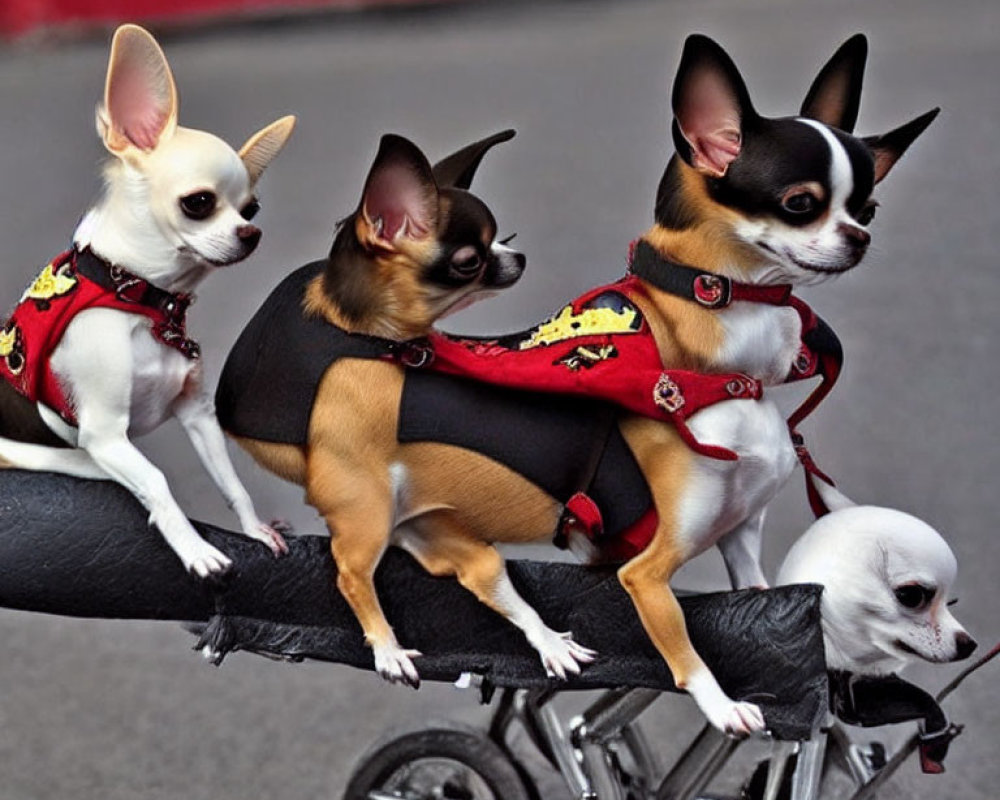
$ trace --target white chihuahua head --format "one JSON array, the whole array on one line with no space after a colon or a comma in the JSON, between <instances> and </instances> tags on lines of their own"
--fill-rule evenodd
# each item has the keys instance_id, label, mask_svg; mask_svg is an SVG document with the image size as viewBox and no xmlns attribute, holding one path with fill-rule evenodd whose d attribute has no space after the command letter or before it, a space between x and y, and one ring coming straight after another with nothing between
<instances>
[{"instance_id":1,"label":"white chihuahua head","mask_svg":"<svg viewBox=\"0 0 1000 800\"><path fill-rule=\"evenodd\" d=\"M956 560L949 546L935 530L915 517L896 510L871 506L858 506L846 501L820 519L793 545L779 571L778 584L815 583L824 585L821 609L828 668L863 674L887 674L897 671L913 660L941 663L965 659L977 645L948 609L949 591L956 575Z\"/></svg>"},{"instance_id":2,"label":"white chihuahua head","mask_svg":"<svg viewBox=\"0 0 1000 800\"><path fill-rule=\"evenodd\" d=\"M136 25L123 25L116 31L111 48L103 103L97 108L97 132L114 159L106 170L106 192L100 203L87 214L74 236L78 246L89 246L99 255L169 291L191 290L211 268L233 264L247 257L256 247L262 232L250 222L259 207L254 191L256 181L293 131L295 117L283 117L252 136L238 152L213 134L177 126L177 94L171 71L160 47L148 32Z\"/></svg>"}]
</instances>

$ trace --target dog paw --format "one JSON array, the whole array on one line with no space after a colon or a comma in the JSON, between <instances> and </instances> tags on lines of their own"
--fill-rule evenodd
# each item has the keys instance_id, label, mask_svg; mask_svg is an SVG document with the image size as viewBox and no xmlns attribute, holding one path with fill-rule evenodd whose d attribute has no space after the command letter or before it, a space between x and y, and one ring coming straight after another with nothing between
<instances>
[{"instance_id":1,"label":"dog paw","mask_svg":"<svg viewBox=\"0 0 1000 800\"><path fill-rule=\"evenodd\" d=\"M760 707L752 703L732 700L723 692L708 669L703 669L691 677L685 687L688 692L708 719L710 723L726 735L736 738L743 738L766 731L766 723Z\"/></svg>"},{"instance_id":2,"label":"dog paw","mask_svg":"<svg viewBox=\"0 0 1000 800\"><path fill-rule=\"evenodd\" d=\"M385 680L393 684L400 683L418 690L420 683L420 677L411 659L422 655L418 650L405 650L395 644L388 645L374 645L373 649L376 672Z\"/></svg>"},{"instance_id":3,"label":"dog paw","mask_svg":"<svg viewBox=\"0 0 1000 800\"><path fill-rule=\"evenodd\" d=\"M570 632L560 633L547 629L538 641L531 642L538 652L547 675L562 680L566 680L568 674L580 674L581 664L591 663L597 655L596 651L587 648L574 641Z\"/></svg>"},{"instance_id":4,"label":"dog paw","mask_svg":"<svg viewBox=\"0 0 1000 800\"><path fill-rule=\"evenodd\" d=\"M289 550L288 544L279 530L277 525L268 525L262 522L257 522L254 526L245 531L246 535L251 538L261 542L270 549L274 556L277 557L288 554Z\"/></svg>"},{"instance_id":5,"label":"dog paw","mask_svg":"<svg viewBox=\"0 0 1000 800\"><path fill-rule=\"evenodd\" d=\"M727 700L711 709L704 709L709 720L713 725L725 734L734 738L742 739L755 734L763 733L766 729L766 723L760 708L752 703Z\"/></svg>"},{"instance_id":6,"label":"dog paw","mask_svg":"<svg viewBox=\"0 0 1000 800\"><path fill-rule=\"evenodd\" d=\"M189 573L203 580L223 577L232 568L232 561L220 551L205 541L196 551L184 558L184 563Z\"/></svg>"},{"instance_id":7,"label":"dog paw","mask_svg":"<svg viewBox=\"0 0 1000 800\"><path fill-rule=\"evenodd\" d=\"M745 702L733 702L724 714L720 727L725 734L738 738L744 738L757 733L763 733L766 729L766 724L761 709L756 704Z\"/></svg>"}]
</instances>

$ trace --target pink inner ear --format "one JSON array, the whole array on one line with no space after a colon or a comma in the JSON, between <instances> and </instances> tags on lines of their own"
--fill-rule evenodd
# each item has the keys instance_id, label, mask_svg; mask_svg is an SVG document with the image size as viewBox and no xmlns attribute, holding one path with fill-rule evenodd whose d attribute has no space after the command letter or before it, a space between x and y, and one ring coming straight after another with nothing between
<instances>
[{"instance_id":1,"label":"pink inner ear","mask_svg":"<svg viewBox=\"0 0 1000 800\"><path fill-rule=\"evenodd\" d=\"M140 70L124 68L115 72L108 93L108 111L112 126L138 148L148 150L155 148L167 124L169 117L167 105L170 100L150 87L150 78Z\"/></svg>"},{"instance_id":2,"label":"pink inner ear","mask_svg":"<svg viewBox=\"0 0 1000 800\"><path fill-rule=\"evenodd\" d=\"M718 177L724 175L729 165L739 155L741 148L741 122L737 99L719 74L714 71L706 71L692 79L677 113L677 118L683 134L692 148L694 166Z\"/></svg>"},{"instance_id":3,"label":"pink inner ear","mask_svg":"<svg viewBox=\"0 0 1000 800\"><path fill-rule=\"evenodd\" d=\"M433 223L433 216L429 208L428 189L407 166L400 164L389 164L379 169L371 178L363 202L365 212L372 223L380 221L379 235L390 242L402 233L416 239L426 237Z\"/></svg>"}]
</instances>

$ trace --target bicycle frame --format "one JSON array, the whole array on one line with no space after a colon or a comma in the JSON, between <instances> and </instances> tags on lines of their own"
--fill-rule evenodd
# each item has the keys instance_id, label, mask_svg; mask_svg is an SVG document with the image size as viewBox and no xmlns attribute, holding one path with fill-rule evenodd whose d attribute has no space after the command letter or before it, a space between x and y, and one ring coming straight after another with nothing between
<instances>
[{"instance_id":1,"label":"bicycle frame","mask_svg":"<svg viewBox=\"0 0 1000 800\"><path fill-rule=\"evenodd\" d=\"M560 773L575 800L696 800L727 764L741 742L728 737L706 724L658 785L654 787L655 769L651 747L635 722L660 694L656 689L610 689L565 726L549 704L557 693L551 690L505 690L490 727L490 737L517 763L506 742L506 734L514 723L521 724L540 751ZM817 729L810 740L802 742L774 742L763 800L775 800L790 770L791 800L817 800L827 755L840 757L858 785L863 785L873 778L880 765L872 755L851 742L840 725L834 724Z\"/></svg>"}]
</instances>

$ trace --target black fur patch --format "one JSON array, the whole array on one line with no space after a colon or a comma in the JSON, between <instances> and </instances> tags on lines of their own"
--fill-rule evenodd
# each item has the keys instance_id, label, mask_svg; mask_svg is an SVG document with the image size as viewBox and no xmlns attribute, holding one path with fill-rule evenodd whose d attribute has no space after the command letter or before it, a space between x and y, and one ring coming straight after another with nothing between
<instances>
[{"instance_id":1,"label":"black fur patch","mask_svg":"<svg viewBox=\"0 0 1000 800\"><path fill-rule=\"evenodd\" d=\"M478 274L463 275L452 269L452 257L459 249L470 246L475 248L483 263L487 263L490 257L488 245L496 235L497 226L494 216L486 205L474 195L461 189L445 188L440 193L451 200L447 217L438 233L440 256L424 270L424 276L429 281L445 287L456 288L466 285L478 278Z\"/></svg>"},{"instance_id":2,"label":"black fur patch","mask_svg":"<svg viewBox=\"0 0 1000 800\"><path fill-rule=\"evenodd\" d=\"M771 216L795 226L811 223L827 210L831 191L830 176L832 157L829 144L822 134L813 127L793 118L770 119L758 117L745 121L742 151L723 178L705 178L709 194L717 203L739 210L748 217ZM874 158L861 140L835 129L829 129L846 150L853 173L853 190L848 202L848 212L856 216L864 206L874 188ZM689 227L695 220L685 200L676 161L672 158L661 180L657 194L656 221L666 227L674 229ZM781 199L789 186L813 181L823 187L826 199L811 214L793 214L782 208Z\"/></svg>"},{"instance_id":3,"label":"black fur patch","mask_svg":"<svg viewBox=\"0 0 1000 800\"><path fill-rule=\"evenodd\" d=\"M338 228L329 256L329 265L324 272L323 287L326 294L335 301L342 314L353 323L359 321L377 305L372 286L372 257L358 241L355 229L356 212L338 224Z\"/></svg>"},{"instance_id":4,"label":"black fur patch","mask_svg":"<svg viewBox=\"0 0 1000 800\"><path fill-rule=\"evenodd\" d=\"M827 140L812 126L790 118L772 119L757 118L752 127L745 130L742 152L730 166L725 178L708 180L709 192L717 202L744 212L749 218L764 215L777 217L789 224L805 224L813 221L826 210L831 189L830 178L832 155ZM823 187L827 201L818 205L814 213L809 215L792 215L782 208L781 200L788 187L805 182L816 182Z\"/></svg>"},{"instance_id":5,"label":"black fur patch","mask_svg":"<svg viewBox=\"0 0 1000 800\"><path fill-rule=\"evenodd\" d=\"M660 225L668 229L681 230L691 227L696 223L697 219L685 197L681 177L681 173L678 160L679 156L674 156L670 160L658 187L655 210L655 221Z\"/></svg>"}]
</instances>

